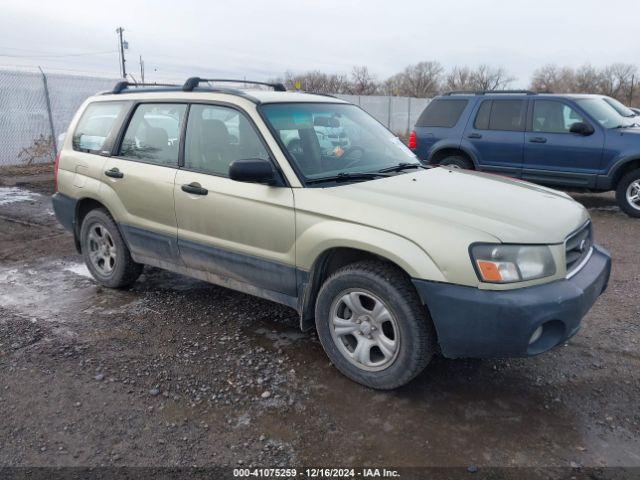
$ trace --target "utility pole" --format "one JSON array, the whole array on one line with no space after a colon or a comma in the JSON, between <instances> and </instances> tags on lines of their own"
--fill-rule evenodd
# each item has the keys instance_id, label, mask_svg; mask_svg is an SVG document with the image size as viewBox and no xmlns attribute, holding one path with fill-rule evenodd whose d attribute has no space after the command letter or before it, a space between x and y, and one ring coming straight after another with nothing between
<instances>
[{"instance_id":1,"label":"utility pole","mask_svg":"<svg viewBox=\"0 0 640 480\"><path fill-rule=\"evenodd\" d=\"M139 57L140 72L141 78L141 83L145 83L144 63L144 62L141 55Z\"/></svg>"},{"instance_id":2,"label":"utility pole","mask_svg":"<svg viewBox=\"0 0 640 480\"><path fill-rule=\"evenodd\" d=\"M124 52L125 48L125 42L123 38L123 34L124 30L121 26L116 29L116 33L118 34L119 44L120 62L121 74L122 78L126 79L125 54Z\"/></svg>"}]
</instances>

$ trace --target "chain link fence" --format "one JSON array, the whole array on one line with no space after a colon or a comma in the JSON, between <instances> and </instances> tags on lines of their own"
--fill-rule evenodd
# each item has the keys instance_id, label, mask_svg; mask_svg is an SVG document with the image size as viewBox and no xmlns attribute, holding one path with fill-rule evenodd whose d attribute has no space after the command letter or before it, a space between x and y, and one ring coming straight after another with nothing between
<instances>
[{"instance_id":1,"label":"chain link fence","mask_svg":"<svg viewBox=\"0 0 640 480\"><path fill-rule=\"evenodd\" d=\"M97 92L112 88L117 79L113 79L73 75L45 73L39 70L12 70L0 69L0 139L0 165L13 165L52 162L55 156L56 143L59 135L65 132L75 112L86 98Z\"/></svg>"},{"instance_id":2,"label":"chain link fence","mask_svg":"<svg viewBox=\"0 0 640 480\"><path fill-rule=\"evenodd\" d=\"M112 88L118 79L43 72L39 70L14 70L0 69L0 158L0 166L52 162L55 156L58 135L65 132L75 112L86 98L98 92ZM377 96L338 95L337 97L358 105L398 135L406 137L429 100L422 98Z\"/></svg>"}]
</instances>

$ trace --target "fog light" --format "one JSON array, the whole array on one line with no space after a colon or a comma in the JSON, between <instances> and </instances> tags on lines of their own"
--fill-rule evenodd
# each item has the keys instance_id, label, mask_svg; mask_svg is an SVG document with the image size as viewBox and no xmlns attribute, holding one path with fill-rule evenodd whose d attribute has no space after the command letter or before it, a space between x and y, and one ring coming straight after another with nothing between
<instances>
[{"instance_id":1,"label":"fog light","mask_svg":"<svg viewBox=\"0 0 640 480\"><path fill-rule=\"evenodd\" d=\"M533 333L530 338L529 342L529 346L535 343L542 335L543 331L543 326L539 326Z\"/></svg>"}]
</instances>

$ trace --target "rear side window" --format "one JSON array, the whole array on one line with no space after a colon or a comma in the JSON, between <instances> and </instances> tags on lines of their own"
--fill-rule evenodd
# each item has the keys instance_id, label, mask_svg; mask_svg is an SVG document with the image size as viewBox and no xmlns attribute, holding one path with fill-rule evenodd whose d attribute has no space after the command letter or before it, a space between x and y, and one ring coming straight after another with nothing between
<instances>
[{"instance_id":1,"label":"rear side window","mask_svg":"<svg viewBox=\"0 0 640 480\"><path fill-rule=\"evenodd\" d=\"M120 156L166 166L177 166L178 162L180 133L186 110L186 104L139 104L127 128L120 150Z\"/></svg>"},{"instance_id":2,"label":"rear side window","mask_svg":"<svg viewBox=\"0 0 640 480\"><path fill-rule=\"evenodd\" d=\"M102 150L106 141L116 126L118 119L123 112L125 102L97 102L89 105L84 112L73 135L73 146L74 150L87 151L98 151Z\"/></svg>"},{"instance_id":3,"label":"rear side window","mask_svg":"<svg viewBox=\"0 0 640 480\"><path fill-rule=\"evenodd\" d=\"M438 99L430 102L420 116L416 124L417 127L440 127L451 128L457 123L469 100L459 99Z\"/></svg>"},{"instance_id":4,"label":"rear side window","mask_svg":"<svg viewBox=\"0 0 640 480\"><path fill-rule=\"evenodd\" d=\"M474 123L474 127L478 129L489 130L514 131L524 131L526 104L524 100L487 100L482 102L475 119Z\"/></svg>"},{"instance_id":5,"label":"rear side window","mask_svg":"<svg viewBox=\"0 0 640 480\"><path fill-rule=\"evenodd\" d=\"M474 128L485 130L489 129L489 123L491 111L492 101L483 101L478 111L474 124Z\"/></svg>"}]
</instances>

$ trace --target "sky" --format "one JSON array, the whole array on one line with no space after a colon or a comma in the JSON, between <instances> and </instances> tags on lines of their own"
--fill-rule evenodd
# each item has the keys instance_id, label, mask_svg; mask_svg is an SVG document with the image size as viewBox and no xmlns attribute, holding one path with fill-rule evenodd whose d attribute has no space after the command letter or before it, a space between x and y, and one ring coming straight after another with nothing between
<instances>
[{"instance_id":1,"label":"sky","mask_svg":"<svg viewBox=\"0 0 640 480\"><path fill-rule=\"evenodd\" d=\"M101 1L81 0L0 0L0 67L41 65L44 69L115 77L119 75L116 28L122 26L130 48L126 53L128 70L139 80L139 55L145 60L146 81L181 80L190 76L229 77L265 80L280 76L286 71L300 72L311 70L348 74L354 65L366 65L378 79L383 79L418 61L437 60L445 67L486 64L504 68L515 77L514 87L526 87L534 70L547 63L577 67L588 62L597 67L616 62L637 63L640 52L640 2L636 0L509 0L422 0L208 0Z\"/></svg>"}]
</instances>

